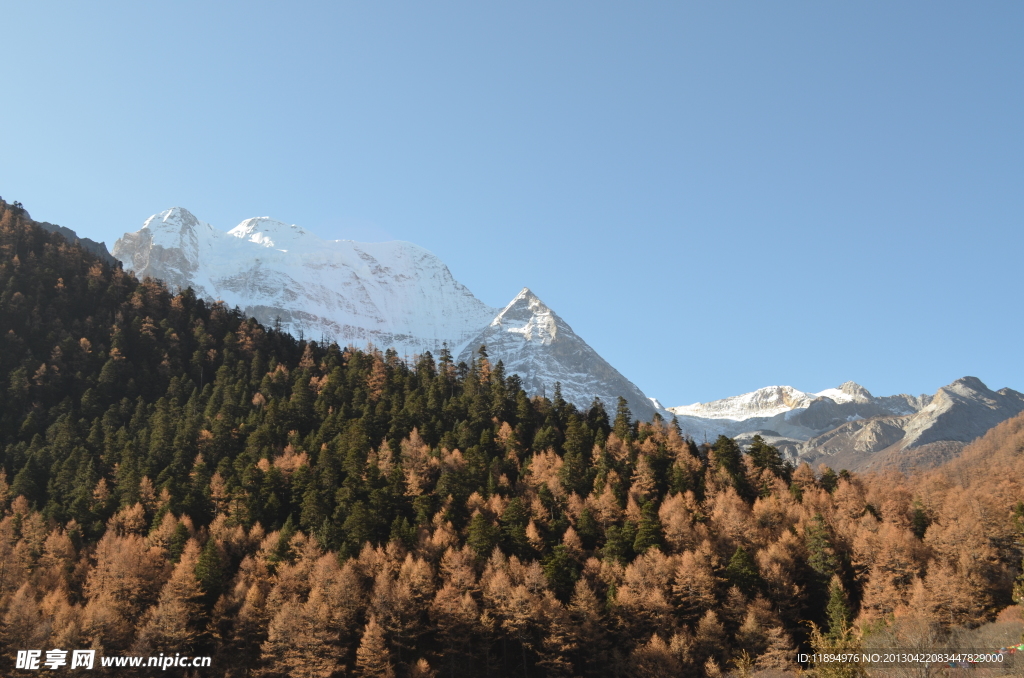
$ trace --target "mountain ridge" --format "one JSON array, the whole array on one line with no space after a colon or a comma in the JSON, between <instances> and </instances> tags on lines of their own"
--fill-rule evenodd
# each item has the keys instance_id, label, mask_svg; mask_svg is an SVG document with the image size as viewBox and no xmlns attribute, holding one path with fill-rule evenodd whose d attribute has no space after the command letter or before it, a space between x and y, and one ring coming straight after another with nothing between
<instances>
[{"instance_id":1,"label":"mountain ridge","mask_svg":"<svg viewBox=\"0 0 1024 678\"><path fill-rule=\"evenodd\" d=\"M323 240L304 230L265 217L249 218L228 232L219 231L180 207L151 216L138 232L127 233L114 244L114 255L138 275L162 279L174 288L193 286L200 296L224 301L261 321L310 338L322 337L343 343L373 344L411 354L462 344L499 311L478 300L469 290L456 281L445 264L423 248L408 242L360 243L349 240Z\"/></svg>"},{"instance_id":2,"label":"mountain ridge","mask_svg":"<svg viewBox=\"0 0 1024 678\"><path fill-rule=\"evenodd\" d=\"M524 287L486 327L466 345L457 359L469 362L480 346L485 346L491 361L503 361L506 372L519 374L527 392L536 395L553 395L556 384L560 385L562 398L586 409L595 397L600 399L611 414L619 395L624 397L633 415L645 421L650 420L658 410L648 397L592 349L560 316L547 306L528 288Z\"/></svg>"},{"instance_id":3,"label":"mountain ridge","mask_svg":"<svg viewBox=\"0 0 1024 678\"><path fill-rule=\"evenodd\" d=\"M360 243L349 240L323 240L303 228L266 217L248 218L226 232L221 232L183 208L176 207L149 217L138 232L124 234L114 245L114 255L140 277L149 276L163 280L173 288L193 287L199 296L236 306L261 322L297 334L351 343L391 347L408 355L447 348L467 363L481 344L488 344L492 362L504 361L507 371L519 374L529 395L551 395L559 382L565 399L584 409L598 396L612 410L619 395L626 398L633 413L647 421L659 410L650 399L591 348L565 322L526 288L502 309L485 305L452 276L447 266L427 250L408 242Z\"/></svg>"},{"instance_id":4,"label":"mountain ridge","mask_svg":"<svg viewBox=\"0 0 1024 678\"><path fill-rule=\"evenodd\" d=\"M853 381L815 394L807 394L791 387L772 386L722 400L668 409L675 413L682 429L693 437L726 435L747 443L756 434L780 448L793 462L805 461L854 470L893 468L903 470L932 467L955 456L967 444L980 437L997 424L1024 411L1024 395L1007 387L993 392L979 378L967 376L939 388L934 395L911 396L906 394L877 397ZM731 412L740 416L731 419L721 414Z\"/></svg>"}]
</instances>

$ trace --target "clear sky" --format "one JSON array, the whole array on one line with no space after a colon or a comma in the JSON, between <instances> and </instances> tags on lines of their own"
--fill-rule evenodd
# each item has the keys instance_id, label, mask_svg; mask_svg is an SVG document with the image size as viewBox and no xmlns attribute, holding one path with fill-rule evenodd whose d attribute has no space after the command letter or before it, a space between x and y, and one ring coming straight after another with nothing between
<instances>
[{"instance_id":1,"label":"clear sky","mask_svg":"<svg viewBox=\"0 0 1024 678\"><path fill-rule=\"evenodd\" d=\"M411 240L435 252L482 301L500 307L527 285L639 388L669 406L720 398L776 383L817 391L853 379L878 395L928 392L966 374L1024 391L1024 2L464 2L261 3L247 2L4 2L0 74L0 196L23 202L35 218L62 224L108 244L158 211L180 205L225 231L247 217L268 215L330 238Z\"/></svg>"}]
</instances>

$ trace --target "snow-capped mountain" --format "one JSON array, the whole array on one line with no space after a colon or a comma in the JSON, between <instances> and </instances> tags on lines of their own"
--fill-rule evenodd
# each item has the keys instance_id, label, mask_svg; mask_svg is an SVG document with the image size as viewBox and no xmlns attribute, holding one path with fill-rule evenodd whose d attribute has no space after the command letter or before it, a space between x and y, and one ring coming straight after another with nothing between
<instances>
[{"instance_id":1,"label":"snow-capped mountain","mask_svg":"<svg viewBox=\"0 0 1024 678\"><path fill-rule=\"evenodd\" d=\"M138 276L160 279L174 289L192 287L199 296L235 306L265 324L318 340L322 338L362 346L393 347L401 354L413 355L428 350L436 352L444 345L467 363L480 345L486 344L492 365L503 360L507 374L519 374L529 395L554 395L555 384L560 382L564 399L584 409L598 396L612 416L618 396L625 396L635 417L649 421L657 409L650 400L573 332L569 325L525 288L505 309L489 307L456 281L442 261L426 250L408 242L362 243L345 240L325 241L301 228L264 217L248 219L226 233L218 230L181 208L175 208L150 217L138 232L127 233L114 244L113 255Z\"/></svg>"},{"instance_id":2,"label":"snow-capped mountain","mask_svg":"<svg viewBox=\"0 0 1024 678\"><path fill-rule=\"evenodd\" d=\"M323 338L363 346L368 343L410 354L439 350L444 343L457 349L487 324L499 310L483 303L454 279L445 264L425 249L408 242L360 243L347 240L324 241L301 228L263 217L246 220L227 232L219 231L182 208L174 208L150 217L138 232L127 233L114 244L113 255L138 276L164 280L173 290L191 286L199 296L235 306L263 323L317 340Z\"/></svg>"},{"instance_id":3,"label":"snow-capped mountain","mask_svg":"<svg viewBox=\"0 0 1024 678\"><path fill-rule=\"evenodd\" d=\"M715 401L668 408L669 412L676 415L682 430L700 441L704 437L714 438L721 434L733 437L760 430L772 431L771 435L803 441L852 420L884 415L903 415L919 410L926 402L911 396L874 397L863 387L853 381L816 393L803 392L790 386L770 386L752 392Z\"/></svg>"},{"instance_id":4,"label":"snow-capped mountain","mask_svg":"<svg viewBox=\"0 0 1024 678\"><path fill-rule=\"evenodd\" d=\"M618 396L625 397L635 418L649 421L656 411L655 406L640 390L600 356L561 318L525 287L490 323L466 345L459 358L468 363L481 345L485 345L489 360L493 365L502 360L507 374L520 374L525 390L532 395L553 396L556 383L560 383L563 398L581 408L588 408L594 397L600 397L610 416L614 416Z\"/></svg>"},{"instance_id":5,"label":"snow-capped mountain","mask_svg":"<svg viewBox=\"0 0 1024 678\"><path fill-rule=\"evenodd\" d=\"M717 401L670 408L685 432L698 440L726 435L746 444L757 433L796 462L804 460L852 470L889 467L907 469L919 466L932 466L956 455L965 445L1002 421L1024 411L1024 395L1010 389L991 391L976 377L964 377L928 396L899 395L874 398L864 387L852 382L817 393L805 393L788 386L774 386Z\"/></svg>"},{"instance_id":6,"label":"snow-capped mountain","mask_svg":"<svg viewBox=\"0 0 1024 678\"><path fill-rule=\"evenodd\" d=\"M741 421L756 417L771 417L800 408L806 408L816 398L822 396L830 397L836 402L848 402L855 397L843 391L844 387L859 387L851 381L836 389L831 389L815 394L806 393L789 386L770 386L748 393L706 403L695 403L691 405L668 408L671 413L682 416L712 419L726 419Z\"/></svg>"}]
</instances>

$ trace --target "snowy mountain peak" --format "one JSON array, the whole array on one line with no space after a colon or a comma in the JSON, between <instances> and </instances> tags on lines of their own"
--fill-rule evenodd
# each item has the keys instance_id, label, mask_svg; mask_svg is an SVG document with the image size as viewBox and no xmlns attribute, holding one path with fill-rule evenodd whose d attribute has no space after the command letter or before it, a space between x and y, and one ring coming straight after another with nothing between
<instances>
[{"instance_id":1,"label":"snowy mountain peak","mask_svg":"<svg viewBox=\"0 0 1024 678\"><path fill-rule=\"evenodd\" d=\"M827 389L812 395L819 397L827 397L837 403L854 402L868 402L874 399L869 391L855 382L851 381L847 381L837 388Z\"/></svg>"},{"instance_id":2,"label":"snowy mountain peak","mask_svg":"<svg viewBox=\"0 0 1024 678\"><path fill-rule=\"evenodd\" d=\"M788 386L770 386L744 394L706 403L695 403L691 405L669 408L669 411L677 415L716 419L745 420L754 417L771 417L798 408L807 407L814 398L816 394L808 394Z\"/></svg>"},{"instance_id":3,"label":"snowy mountain peak","mask_svg":"<svg viewBox=\"0 0 1024 678\"><path fill-rule=\"evenodd\" d=\"M490 325L502 328L506 331L518 335L527 342L538 342L547 346L558 339L558 324L561 319L534 294L528 288L524 288L496 317Z\"/></svg>"},{"instance_id":4,"label":"snowy mountain peak","mask_svg":"<svg viewBox=\"0 0 1024 678\"><path fill-rule=\"evenodd\" d=\"M227 232L218 231L179 207L151 217L140 231L125 234L115 245L113 253L128 270L165 281L173 289L192 287L199 296L237 307L266 324L320 341L330 340L362 346L369 343L410 356L427 350L438 351L445 345L462 360L472 361L472 351L485 343L492 363L503 362L507 374L518 374L529 394L553 396L558 383L565 400L587 409L596 395L612 413L619 396L626 398L635 417L649 421L659 408L575 334L571 327L526 287L502 309L487 307L452 277L448 267L430 252L409 242L360 243L349 240L323 240L299 227L265 217L249 218Z\"/></svg>"},{"instance_id":5,"label":"snowy mountain peak","mask_svg":"<svg viewBox=\"0 0 1024 678\"><path fill-rule=\"evenodd\" d=\"M581 408L588 408L595 397L599 397L608 411L613 411L619 396L625 397L634 416L645 421L652 419L657 407L635 386L603 359L560 317L527 288L523 288L483 331L466 344L457 359L468 363L481 345L485 345L491 363L503 362L507 374L519 374L526 391L531 395L553 396L556 383L560 384L563 398Z\"/></svg>"},{"instance_id":6,"label":"snowy mountain peak","mask_svg":"<svg viewBox=\"0 0 1024 678\"><path fill-rule=\"evenodd\" d=\"M220 234L208 224L199 220L189 210L179 207L175 207L149 217L138 232L126 234L115 242L112 252L113 256L123 262L127 270L133 270L141 277L148 275L162 280L174 287L193 286L199 296L209 293L196 277L202 252L209 250Z\"/></svg>"},{"instance_id":7,"label":"snowy mountain peak","mask_svg":"<svg viewBox=\"0 0 1024 678\"><path fill-rule=\"evenodd\" d=\"M827 389L817 393L803 392L789 386L771 386L762 388L755 391L719 400L703 403L698 402L691 405L668 408L670 412L679 416L697 417L705 419L725 419L737 421L743 421L757 417L770 417L800 409L808 408L812 402L819 398L828 398L838 404L853 402L866 403L874 400L868 390L852 381L848 381L836 388Z\"/></svg>"},{"instance_id":8,"label":"snowy mountain peak","mask_svg":"<svg viewBox=\"0 0 1024 678\"><path fill-rule=\"evenodd\" d=\"M294 248L298 243L307 242L318 243L320 239L296 225L291 225L266 217L256 217L245 220L228 232L229 235L267 247L287 251Z\"/></svg>"},{"instance_id":9,"label":"snowy mountain peak","mask_svg":"<svg viewBox=\"0 0 1024 678\"><path fill-rule=\"evenodd\" d=\"M178 231L189 228L195 228L202 224L191 212L184 208L180 207L173 207L169 209L152 216L144 223L143 228L149 228L153 230L176 230Z\"/></svg>"},{"instance_id":10,"label":"snowy mountain peak","mask_svg":"<svg viewBox=\"0 0 1024 678\"><path fill-rule=\"evenodd\" d=\"M185 208L174 207L152 216L146 220L142 228L149 236L153 244L166 248L171 247L185 247L192 251L199 246L200 239L204 238L212 234L213 230L212 226L199 220Z\"/></svg>"},{"instance_id":11,"label":"snowy mountain peak","mask_svg":"<svg viewBox=\"0 0 1024 678\"><path fill-rule=\"evenodd\" d=\"M313 338L364 346L369 343L411 355L447 345L457 348L493 319L498 310L482 303L454 279L442 261L423 248L404 242L365 243L323 240L297 226L261 216L244 221L227 233L202 222L184 208L174 208L150 217L139 231L126 234L116 242L112 254L140 277L148 276L165 281L172 290L192 287L199 296L237 307L266 324Z\"/></svg>"}]
</instances>

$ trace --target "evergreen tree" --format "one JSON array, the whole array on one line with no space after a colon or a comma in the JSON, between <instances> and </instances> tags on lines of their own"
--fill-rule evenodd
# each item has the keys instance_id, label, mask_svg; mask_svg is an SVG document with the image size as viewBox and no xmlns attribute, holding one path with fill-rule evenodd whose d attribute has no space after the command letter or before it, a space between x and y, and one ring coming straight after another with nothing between
<instances>
[{"instance_id":1,"label":"evergreen tree","mask_svg":"<svg viewBox=\"0 0 1024 678\"><path fill-rule=\"evenodd\" d=\"M204 593L203 599L207 608L211 608L223 591L225 578L224 573L224 566L221 559L220 551L215 539L211 537L207 541L200 554L195 569L195 575L199 585Z\"/></svg>"},{"instance_id":2,"label":"evergreen tree","mask_svg":"<svg viewBox=\"0 0 1024 678\"><path fill-rule=\"evenodd\" d=\"M828 603L826 607L826 617L828 625L828 635L832 638L838 640L847 640L851 632L850 626L852 619L852 615L844 588L839 576L833 576L829 584L828 593Z\"/></svg>"},{"instance_id":3,"label":"evergreen tree","mask_svg":"<svg viewBox=\"0 0 1024 678\"><path fill-rule=\"evenodd\" d=\"M642 519L638 525L635 539L633 543L633 551L638 554L642 554L650 548L655 547L660 547L663 543L663 533L660 520L652 502L646 502L642 508Z\"/></svg>"},{"instance_id":4,"label":"evergreen tree","mask_svg":"<svg viewBox=\"0 0 1024 678\"><path fill-rule=\"evenodd\" d=\"M616 414L613 429L617 436L624 441L632 440L632 414L629 408L626 399L619 395L617 403Z\"/></svg>"},{"instance_id":5,"label":"evergreen tree","mask_svg":"<svg viewBox=\"0 0 1024 678\"><path fill-rule=\"evenodd\" d=\"M759 573L754 559L747 550L740 546L733 552L725 571L727 581L732 585L737 587L747 596L751 597L764 590L764 582Z\"/></svg>"},{"instance_id":6,"label":"evergreen tree","mask_svg":"<svg viewBox=\"0 0 1024 678\"><path fill-rule=\"evenodd\" d=\"M760 469L769 471L778 477L788 479L787 467L781 455L776 447L770 445L758 434L753 436L748 452L755 466Z\"/></svg>"},{"instance_id":7,"label":"evergreen tree","mask_svg":"<svg viewBox=\"0 0 1024 678\"><path fill-rule=\"evenodd\" d=\"M579 567L564 545L559 544L554 547L551 552L543 561L543 571L549 585L557 597L565 602L569 600L573 592L576 582L579 577Z\"/></svg>"},{"instance_id":8,"label":"evergreen tree","mask_svg":"<svg viewBox=\"0 0 1024 678\"><path fill-rule=\"evenodd\" d=\"M486 516L478 512L471 519L466 543L481 557L485 558L490 556L501 535L500 528L492 523Z\"/></svg>"},{"instance_id":9,"label":"evergreen tree","mask_svg":"<svg viewBox=\"0 0 1024 678\"><path fill-rule=\"evenodd\" d=\"M500 519L504 545L509 552L519 555L524 555L528 553L530 548L526 533L526 529L529 522L529 512L519 497L515 497L508 502Z\"/></svg>"},{"instance_id":10,"label":"evergreen tree","mask_svg":"<svg viewBox=\"0 0 1024 678\"><path fill-rule=\"evenodd\" d=\"M627 520L625 526L611 525L605 531L605 543L601 550L604 558L626 564L632 557L633 553L632 546L636 538L635 531Z\"/></svg>"}]
</instances>

